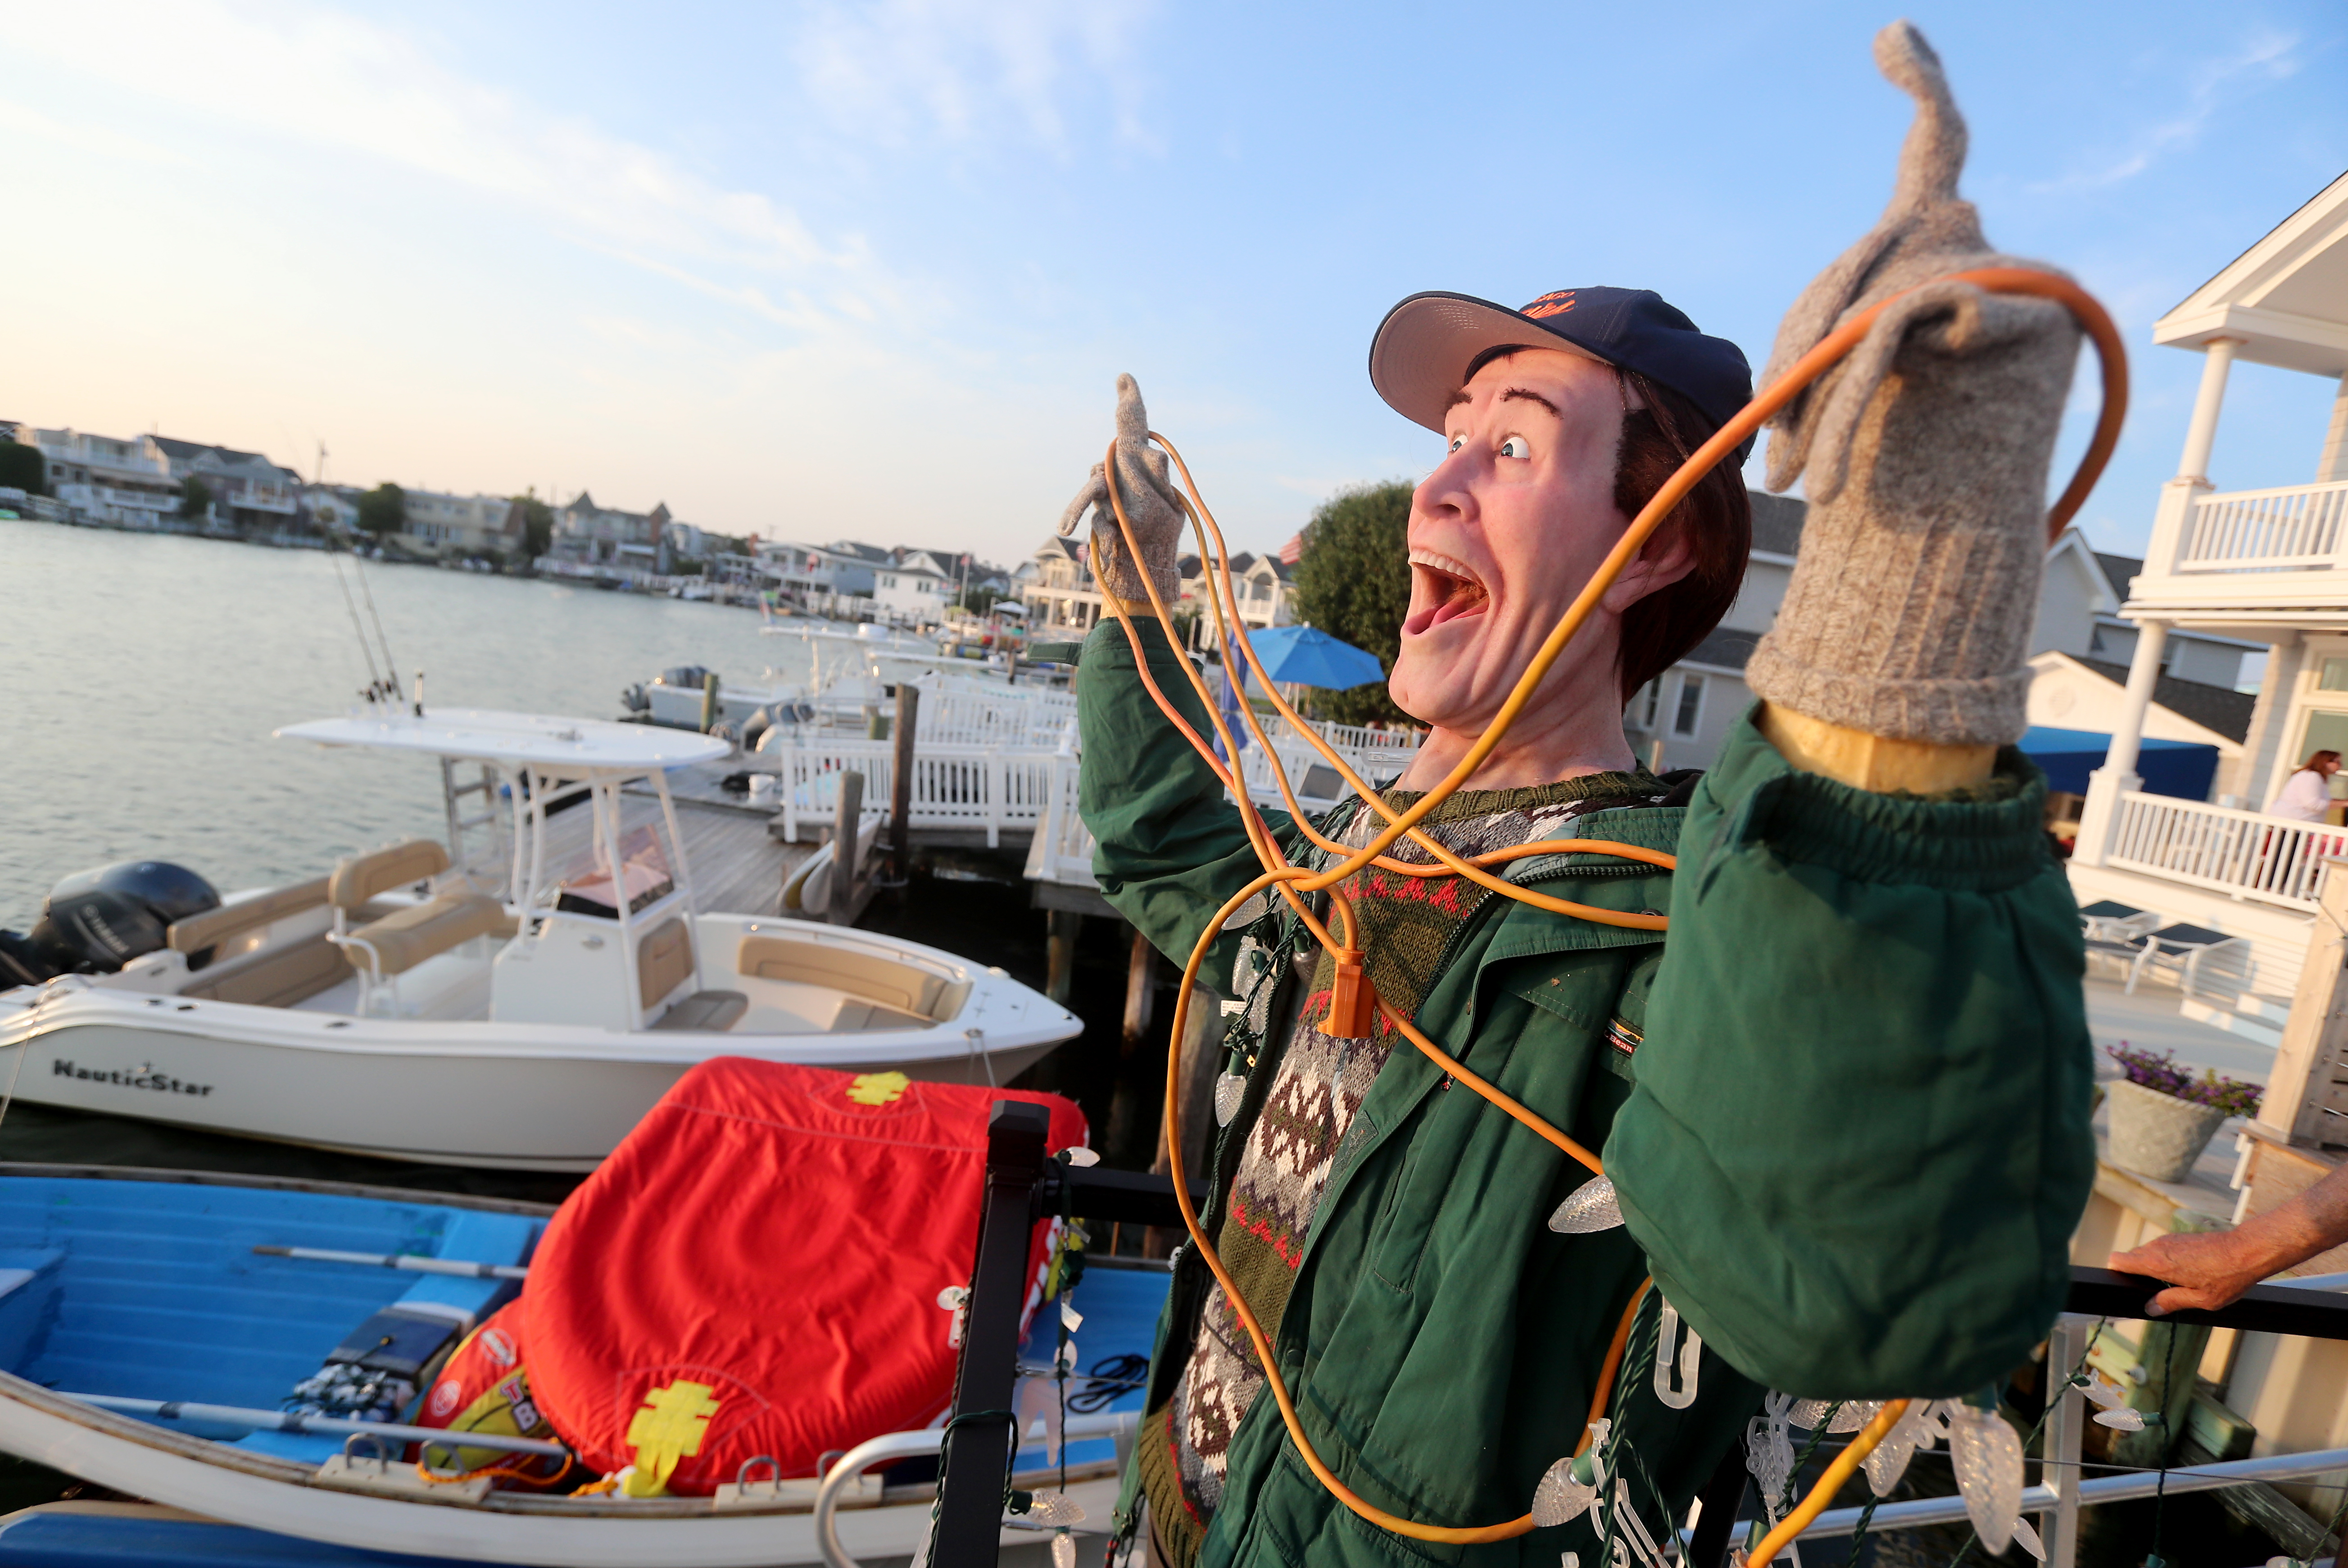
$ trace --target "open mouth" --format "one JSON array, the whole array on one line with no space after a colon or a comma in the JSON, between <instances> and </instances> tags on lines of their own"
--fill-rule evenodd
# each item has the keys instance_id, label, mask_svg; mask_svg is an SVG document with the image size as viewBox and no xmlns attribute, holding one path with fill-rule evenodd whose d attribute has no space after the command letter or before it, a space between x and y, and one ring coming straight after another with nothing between
<instances>
[{"instance_id":1,"label":"open mouth","mask_svg":"<svg viewBox=\"0 0 2348 1568\"><path fill-rule=\"evenodd\" d=\"M1431 550L1414 547L1407 555L1414 575L1413 609L1404 626L1405 634L1418 635L1454 619L1484 612L1489 606L1490 595L1473 569L1457 559Z\"/></svg>"}]
</instances>

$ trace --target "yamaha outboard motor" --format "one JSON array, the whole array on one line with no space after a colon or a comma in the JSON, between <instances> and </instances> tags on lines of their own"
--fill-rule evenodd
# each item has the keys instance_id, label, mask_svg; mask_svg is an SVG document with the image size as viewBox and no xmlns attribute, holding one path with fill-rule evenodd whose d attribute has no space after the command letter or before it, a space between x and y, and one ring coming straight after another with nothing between
<instances>
[{"instance_id":1,"label":"yamaha outboard motor","mask_svg":"<svg viewBox=\"0 0 2348 1568\"><path fill-rule=\"evenodd\" d=\"M45 904L43 917L26 937L0 936L0 978L11 983L31 983L64 972L115 972L129 960L161 948L170 924L221 906L219 893L192 871L167 862L146 860L123 862L68 876L54 886Z\"/></svg>"}]
</instances>

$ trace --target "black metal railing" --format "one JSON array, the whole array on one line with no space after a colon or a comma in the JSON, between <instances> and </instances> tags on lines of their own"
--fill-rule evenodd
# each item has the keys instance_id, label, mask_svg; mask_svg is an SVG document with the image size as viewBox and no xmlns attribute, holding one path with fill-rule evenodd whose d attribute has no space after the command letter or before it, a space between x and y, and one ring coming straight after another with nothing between
<instances>
[{"instance_id":1,"label":"black metal railing","mask_svg":"<svg viewBox=\"0 0 2348 1568\"><path fill-rule=\"evenodd\" d=\"M935 1540L930 1568L994 1568L1000 1537L1006 1474L1018 1440L1012 1414L1028 1255L1035 1225L1047 1214L1182 1230L1171 1180L1162 1175L1068 1165L1045 1154L1049 1116L1044 1107L1025 1102L997 1102L991 1115L985 1194L950 1430L942 1459ZM2261 1285L2222 1310L2168 1312L2160 1322L2330 1339L2348 1339L2348 1294ZM1742 1449L1734 1447L1702 1493L1705 1504L1684 1561L1700 1565L1724 1563L1747 1482ZM2074 1266L2065 1308L2069 1314L2139 1320L2162 1282L2106 1269Z\"/></svg>"}]
</instances>

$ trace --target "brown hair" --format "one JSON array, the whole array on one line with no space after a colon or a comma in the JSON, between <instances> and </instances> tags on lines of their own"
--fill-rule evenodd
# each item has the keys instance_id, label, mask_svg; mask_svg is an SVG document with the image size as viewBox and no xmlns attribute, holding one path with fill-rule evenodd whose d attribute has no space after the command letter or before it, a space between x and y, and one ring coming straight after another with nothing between
<instances>
[{"instance_id":1,"label":"brown hair","mask_svg":"<svg viewBox=\"0 0 2348 1568\"><path fill-rule=\"evenodd\" d=\"M1649 548L1676 530L1694 561L1687 575L1643 598L1623 612L1621 624L1620 665L1623 702L1695 648L1727 613L1742 585L1751 548L1752 505L1737 463L1726 457L1705 474L1651 537ZM1625 517L1634 517L1716 427L1684 395L1625 369L1617 374L1646 406L1624 411L1613 501Z\"/></svg>"},{"instance_id":2,"label":"brown hair","mask_svg":"<svg viewBox=\"0 0 2348 1568\"><path fill-rule=\"evenodd\" d=\"M2309 755L2297 771L2310 771L2315 769L2318 764L2327 759L2338 763L2341 759L2342 754L2339 751L2327 749L2315 751Z\"/></svg>"},{"instance_id":3,"label":"brown hair","mask_svg":"<svg viewBox=\"0 0 2348 1568\"><path fill-rule=\"evenodd\" d=\"M1742 584L1751 548L1751 503L1739 466L1725 458L1708 471L1651 537L1651 545L1676 531L1686 540L1694 561L1686 576L1637 601L1622 617L1618 653L1623 702L1700 644L1728 611ZM1716 427L1689 398L1633 371L1613 367L1626 395L1612 504L1628 518L1634 517ZM1472 359L1461 379L1463 385L1489 363L1529 350L1533 344L1509 344L1484 350ZM1627 406L1634 394L1644 407Z\"/></svg>"}]
</instances>

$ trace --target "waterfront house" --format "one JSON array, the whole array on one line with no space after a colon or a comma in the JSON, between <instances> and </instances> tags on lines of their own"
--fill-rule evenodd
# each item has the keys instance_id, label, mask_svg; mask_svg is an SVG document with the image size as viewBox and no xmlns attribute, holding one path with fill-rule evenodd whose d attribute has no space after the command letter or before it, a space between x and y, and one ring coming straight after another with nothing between
<instances>
[{"instance_id":1,"label":"waterfront house","mask_svg":"<svg viewBox=\"0 0 2348 1568\"><path fill-rule=\"evenodd\" d=\"M874 581L870 593L889 620L921 626L940 624L954 587L954 563L943 555L922 549L901 547L890 553L891 559L872 568Z\"/></svg>"},{"instance_id":2,"label":"waterfront house","mask_svg":"<svg viewBox=\"0 0 2348 1568\"><path fill-rule=\"evenodd\" d=\"M2082 905L2106 898L2248 940L2200 967L2197 1016L2271 1042L2301 977L2328 858L2348 846L2338 828L2265 815L2261 809L2312 750L2348 750L2348 176L2343 176L2155 323L2154 343L2205 355L2177 473L2159 493L2150 545L2118 613L2136 631L2106 764L2091 775L2069 876ZM2238 749L2220 769L2214 793L2240 805L2188 802L2143 791L2137 764L2171 644L2199 638L2256 641L2267 649L2255 701ZM2209 471L2230 367L2239 359L2320 377L2308 392L2332 399L2330 423L2310 481L2219 491Z\"/></svg>"},{"instance_id":3,"label":"waterfront house","mask_svg":"<svg viewBox=\"0 0 2348 1568\"><path fill-rule=\"evenodd\" d=\"M670 550L668 532L673 518L664 502L648 513L636 513L600 506L583 489L572 501L557 511L550 553L558 559L583 564L627 568L662 576L668 571Z\"/></svg>"},{"instance_id":4,"label":"waterfront house","mask_svg":"<svg viewBox=\"0 0 2348 1568\"><path fill-rule=\"evenodd\" d=\"M78 515L95 522L144 529L172 528L181 503L181 488L164 453L149 437L115 438L74 430L21 426L16 439L40 448L46 465L49 493Z\"/></svg>"},{"instance_id":5,"label":"waterfront house","mask_svg":"<svg viewBox=\"0 0 2348 1568\"><path fill-rule=\"evenodd\" d=\"M481 494L467 496L425 490L404 490L406 520L401 530L386 541L417 555L459 560L488 558L500 562L517 558L525 546L525 525L522 507L510 497Z\"/></svg>"},{"instance_id":6,"label":"waterfront house","mask_svg":"<svg viewBox=\"0 0 2348 1568\"><path fill-rule=\"evenodd\" d=\"M172 478L185 495L191 481L199 481L210 499L200 522L231 527L241 532L279 532L300 517L298 477L258 453L159 436L139 438L161 456Z\"/></svg>"}]
</instances>

